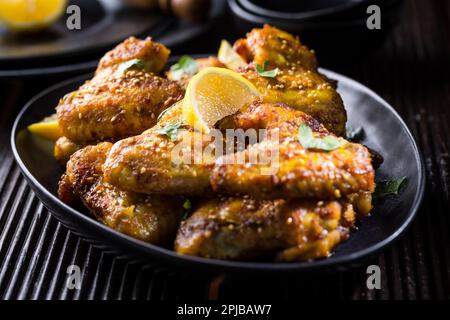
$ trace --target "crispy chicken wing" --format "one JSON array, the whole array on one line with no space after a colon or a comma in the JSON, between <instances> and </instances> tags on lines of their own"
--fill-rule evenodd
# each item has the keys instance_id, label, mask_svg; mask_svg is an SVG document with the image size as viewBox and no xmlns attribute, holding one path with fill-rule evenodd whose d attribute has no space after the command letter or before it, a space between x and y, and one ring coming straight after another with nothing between
<instances>
[{"instance_id":1,"label":"crispy chicken wing","mask_svg":"<svg viewBox=\"0 0 450 320\"><path fill-rule=\"evenodd\" d=\"M188 127L183 127L177 131L177 141L172 141L166 136L159 133L157 128L166 126L165 120L142 135L120 141L115 144L107 158L104 168L106 181L126 190L149 193L203 195L212 185L213 190L219 193L236 194L249 194L253 196L265 198L293 197L323 199L338 199L343 196L362 191L372 192L374 187L374 174L369 153L364 146L348 142L341 147L330 152L303 148L297 137L299 125L303 123L309 126L317 136L329 135L328 131L309 115L286 106L266 104L257 104L236 115L233 121L235 128L264 128L281 132L279 141L265 140L249 146L243 152L244 164L226 160L230 156L235 157L235 153L216 160L204 157L198 162L194 161L195 150L204 155L209 155L203 151L212 143L212 138L194 131ZM257 159L259 154L264 154L267 150L280 151L275 163L271 162L266 164L252 163L251 159ZM191 164L184 161L177 162L180 157L180 153L188 153ZM276 164L276 171L268 175ZM180 145L179 141L188 142Z\"/></svg>"},{"instance_id":2,"label":"crispy chicken wing","mask_svg":"<svg viewBox=\"0 0 450 320\"><path fill-rule=\"evenodd\" d=\"M195 195L201 195L210 189L209 174L213 165L213 161L202 161L197 163L194 158L194 151L200 149L199 153L212 142L211 137L194 131L190 126L180 126L176 131L176 141L172 141L169 137L158 132L163 127L181 123L181 109L179 105L175 105L166 112L157 125L140 135L121 140L114 145L104 165L105 179L109 182L125 190L133 190L137 192L148 193ZM192 164L176 163L177 158L186 160Z\"/></svg>"},{"instance_id":3,"label":"crispy chicken wing","mask_svg":"<svg viewBox=\"0 0 450 320\"><path fill-rule=\"evenodd\" d=\"M101 141L113 138L117 139L138 134L154 125L159 114L169 106L182 98L183 90L177 83L160 77L154 74L161 71L166 62L169 51L163 45L152 42L150 38L141 41L134 38L130 38L105 55L101 61L93 79L89 80L76 91L69 93L61 99L57 108L58 122L63 132L64 136L76 142L84 142ZM122 68L120 63L137 58L141 59L145 65L138 67Z\"/></svg>"},{"instance_id":4,"label":"crispy chicken wing","mask_svg":"<svg viewBox=\"0 0 450 320\"><path fill-rule=\"evenodd\" d=\"M352 205L345 202L331 201L279 200L269 201L230 197L205 201L187 220L182 223L178 231L175 243L175 249L178 253L220 259L230 259L234 260L251 258L262 255L271 255L276 254L278 261L300 261L326 257L330 255L335 246L348 238L350 229L354 222L354 211Z\"/></svg>"},{"instance_id":5,"label":"crispy chicken wing","mask_svg":"<svg viewBox=\"0 0 450 320\"><path fill-rule=\"evenodd\" d=\"M85 145L81 143L77 143L63 136L58 139L55 143L54 150L54 155L56 160L62 164L65 165L70 158L71 155L73 154L77 151L85 147Z\"/></svg>"},{"instance_id":6,"label":"crispy chicken wing","mask_svg":"<svg viewBox=\"0 0 450 320\"><path fill-rule=\"evenodd\" d=\"M253 62L257 64L263 65L265 61L269 61L276 66L282 68L296 65L308 70L316 71L318 66L316 58L313 52L301 44L300 40L292 35L277 28L265 24L262 28L254 28L248 33L245 38L237 40L234 45L234 49L242 58L248 62Z\"/></svg>"},{"instance_id":7,"label":"crispy chicken wing","mask_svg":"<svg viewBox=\"0 0 450 320\"><path fill-rule=\"evenodd\" d=\"M307 113L315 118L330 131L339 136L345 135L346 112L341 98L336 89L336 82L329 79L318 71L316 59L314 53L302 45L298 38L271 26L266 25L261 29L253 29L245 39L240 39L235 43L234 48L249 64L238 71L255 85L263 95L266 102L277 103L284 103ZM268 61L268 69L279 68L277 76L272 78L260 76L256 70L257 63L262 66Z\"/></svg>"},{"instance_id":8,"label":"crispy chicken wing","mask_svg":"<svg viewBox=\"0 0 450 320\"><path fill-rule=\"evenodd\" d=\"M288 198L293 197L323 199L338 199L343 196L362 191L373 192L375 187L374 178L374 172L369 151L363 145L347 142L337 149L328 151L309 149L304 148L298 138L298 129L301 124L309 125L316 137L331 135L320 123L310 116L302 112L283 105L255 104L244 112L236 115L234 119L235 127L247 129L252 128L257 129L262 128L279 133L279 140L266 140L250 146L245 150L224 157L216 162L210 179L214 190L219 193L238 194L246 194L262 198ZM256 163L250 159L257 159L261 155L269 151L278 153L273 156L274 161L266 163ZM245 159L242 163L234 163L229 157Z\"/></svg>"},{"instance_id":9,"label":"crispy chicken wing","mask_svg":"<svg viewBox=\"0 0 450 320\"><path fill-rule=\"evenodd\" d=\"M57 108L58 122L64 134L55 144L55 157L63 163L67 161L66 171L59 184L58 196L67 203L80 199L99 221L119 231L145 241L158 244L173 240L183 213L184 196L198 196L202 198L190 217L181 223L174 243L177 253L220 259L249 259L261 256L275 256L278 261L301 261L327 257L337 245L347 239L357 216L367 216L372 208L372 193L375 187L372 157L366 147L340 138L343 144L330 151L305 147L299 135L299 127L305 125L311 129L313 138L344 136L345 132L346 112L334 82L319 72L314 53L302 45L299 39L276 28L267 25L260 29L255 29L234 44L235 49L248 64L236 70L253 83L263 96L233 115L219 121L215 126L222 134L228 129L257 130L259 140L240 145L234 140L230 147L224 136L216 136L217 131L202 134L183 122L181 100L191 75L176 76L170 71L166 73L167 79L160 77L170 52L167 48L149 38L142 40L131 37L106 54L101 60L93 78L61 100ZM225 67L216 57L196 59L199 70L210 66ZM262 76L257 65L270 69L279 68L275 77ZM259 161L269 153L269 162ZM228 154L217 153L225 146Z\"/></svg>"},{"instance_id":10,"label":"crispy chicken wing","mask_svg":"<svg viewBox=\"0 0 450 320\"><path fill-rule=\"evenodd\" d=\"M71 202L75 196L79 197L85 205L97 219L112 228L139 239L156 244L172 239L175 233L180 218L183 212L182 202L181 198L146 195L123 191L105 182L103 178L102 166L111 147L111 143L106 142L93 146L88 146L78 151L70 158L65 175L61 179L58 192L61 199L66 202Z\"/></svg>"},{"instance_id":11,"label":"crispy chicken wing","mask_svg":"<svg viewBox=\"0 0 450 320\"><path fill-rule=\"evenodd\" d=\"M170 50L160 43L154 42L149 36L144 40L140 40L134 37L130 37L105 54L100 61L96 72L96 76L106 70L109 71L113 70L121 63L135 59L139 59L145 63L145 70L157 74L161 72L165 66L170 53Z\"/></svg>"}]
</instances>

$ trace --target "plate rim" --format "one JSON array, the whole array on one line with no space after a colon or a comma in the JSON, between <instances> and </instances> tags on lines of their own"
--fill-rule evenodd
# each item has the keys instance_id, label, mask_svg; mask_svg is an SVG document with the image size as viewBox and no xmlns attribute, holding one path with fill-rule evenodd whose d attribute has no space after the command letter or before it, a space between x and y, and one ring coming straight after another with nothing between
<instances>
[{"instance_id":1,"label":"plate rim","mask_svg":"<svg viewBox=\"0 0 450 320\"><path fill-rule=\"evenodd\" d=\"M149 259L162 260L157 262L168 262L178 264L178 266L188 266L195 269L206 268L212 268L230 271L247 272L255 271L260 272L300 272L317 270L351 264L373 255L399 238L408 228L416 216L423 199L425 188L425 168L422 154L409 128L393 107L375 92L359 82L341 74L324 68L319 68L319 71L339 82L345 82L370 95L397 118L411 142L414 150L415 160L419 165L419 173L417 186L408 216L394 232L384 239L364 249L338 257L312 261L294 262L273 262L235 261L206 258L179 254L172 250L139 240L115 230L103 224L91 217L67 205L42 185L38 181L31 173L22 160L16 147L16 140L19 130L19 122L30 107L39 99L60 88L79 81L85 80L89 74L81 75L58 83L40 92L27 102L17 116L12 127L10 141L12 150L15 160L18 164L21 171L32 189L36 188L39 192L35 192L40 201L46 203L39 197L41 193L51 200L64 211L69 213L79 220L105 233L104 235L116 237L117 241L147 254ZM47 210L59 221L65 225L52 210ZM91 240L86 240L91 243Z\"/></svg>"},{"instance_id":2,"label":"plate rim","mask_svg":"<svg viewBox=\"0 0 450 320\"><path fill-rule=\"evenodd\" d=\"M344 3L336 4L331 7L310 10L289 12L284 12L277 10L268 9L262 6L257 5L248 0L239 0L238 3L246 10L254 13L264 17L272 18L291 19L302 20L318 18L323 17L327 17L334 14L339 14L346 11L352 9L356 6L364 5L364 2L368 2L370 0L360 0L356 2L349 1Z\"/></svg>"},{"instance_id":3,"label":"plate rim","mask_svg":"<svg viewBox=\"0 0 450 320\"><path fill-rule=\"evenodd\" d=\"M151 36L157 41L168 47L176 48L181 46L187 42L198 37L223 17L226 11L227 0L216 0L216 8L210 12L211 16L204 22L200 24L193 24L188 29L184 29L179 26L175 30L171 30L170 27L158 28L158 34ZM58 65L34 68L12 69L0 70L0 79L20 79L33 78L45 75L58 76L70 74L79 74L83 72L87 72L91 69L95 69L98 63L99 59L94 59L90 58L85 61L81 61L73 64L67 63L63 63ZM138 37L144 37L149 36L148 32L134 35ZM111 43L110 48L105 50L111 49L121 42ZM43 57L31 59L43 59ZM166 33L168 28L170 32Z\"/></svg>"}]
</instances>

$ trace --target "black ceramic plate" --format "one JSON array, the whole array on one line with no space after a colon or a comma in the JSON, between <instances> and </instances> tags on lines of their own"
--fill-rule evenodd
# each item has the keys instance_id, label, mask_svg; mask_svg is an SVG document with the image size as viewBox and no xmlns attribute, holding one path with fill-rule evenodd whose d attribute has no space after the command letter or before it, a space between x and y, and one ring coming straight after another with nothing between
<instances>
[{"instance_id":1,"label":"black ceramic plate","mask_svg":"<svg viewBox=\"0 0 450 320\"><path fill-rule=\"evenodd\" d=\"M27 39L7 36L0 30L0 78L17 78L67 74L80 74L93 70L97 64L100 52L104 52L131 35L139 37L151 36L171 49L198 36L210 28L212 24L218 22L218 18L224 14L226 7L226 0L212 0L211 9L206 20L201 23L193 23L179 19L157 12L148 12L137 9L119 9L106 5L108 0L72 0L71 3L77 4L81 7L82 15L82 29L78 31L68 31L63 20L57 23L47 32Z\"/></svg>"},{"instance_id":2,"label":"black ceramic plate","mask_svg":"<svg viewBox=\"0 0 450 320\"><path fill-rule=\"evenodd\" d=\"M321 70L328 76L339 81L339 89L348 111L350 125L355 127L362 126L365 132L364 144L380 152L386 160L377 172L377 180L381 180L406 176L408 180L407 186L399 196L385 198L374 202L373 214L360 223L359 230L353 233L348 241L339 246L332 256L327 259L309 262L289 263L224 261L179 255L169 249L156 246L137 240L108 228L91 217L87 212L74 209L61 202L56 194L58 180L63 170L52 157L52 144L42 140L28 133L25 127L52 113L59 99L66 93L77 88L89 75L76 78L57 85L46 90L31 100L19 114L13 128L11 140L14 155L24 175L37 195L53 215L76 234L102 247L131 256L179 267L205 268L212 271L241 271L264 272L317 270L324 267L335 269L347 267L376 252L395 240L411 222L421 201L424 189L424 168L418 148L411 134L405 124L391 106L368 88L348 78L330 71Z\"/></svg>"},{"instance_id":3,"label":"black ceramic plate","mask_svg":"<svg viewBox=\"0 0 450 320\"><path fill-rule=\"evenodd\" d=\"M398 21L398 15L402 6L402 0L379 1L380 8L383 13L381 16L381 30L368 30L366 23L367 17L366 8L362 7L354 14L336 19L287 19L278 18L274 16L263 16L248 10L241 6L240 0L227 0L237 31L244 34L253 28L258 28L267 23L286 31L300 36L303 43L316 51L319 59L322 63L333 65L337 63L343 63L372 54L384 41L387 36Z\"/></svg>"}]
</instances>

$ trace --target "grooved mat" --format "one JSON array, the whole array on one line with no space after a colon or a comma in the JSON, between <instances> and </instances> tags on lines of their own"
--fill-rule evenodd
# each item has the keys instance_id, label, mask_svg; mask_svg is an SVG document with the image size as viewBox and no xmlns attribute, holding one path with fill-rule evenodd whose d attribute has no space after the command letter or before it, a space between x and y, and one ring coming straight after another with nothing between
<instances>
[{"instance_id":1,"label":"grooved mat","mask_svg":"<svg viewBox=\"0 0 450 320\"><path fill-rule=\"evenodd\" d=\"M450 212L449 199L450 177L450 41L450 2L443 0L415 0L406 2L401 22L389 37L382 49L361 62L343 66L324 66L354 78L374 90L395 107L412 131L424 156L427 178L426 191L423 204L412 226L398 242L361 267L347 272L312 275L307 277L295 276L281 279L242 275L227 275L211 276L192 273L175 272L153 265L146 265L109 254L91 246L74 235L56 221L42 205L27 185L12 157L9 144L10 129L15 116L26 101L51 83L21 82L0 82L0 298L5 299L197 299L260 298L285 298L289 299L323 297L342 299L450 299ZM78 264L83 272L82 290L68 290L65 285L67 265ZM366 286L366 267L370 264L378 264L382 271L382 290L368 290Z\"/></svg>"}]
</instances>

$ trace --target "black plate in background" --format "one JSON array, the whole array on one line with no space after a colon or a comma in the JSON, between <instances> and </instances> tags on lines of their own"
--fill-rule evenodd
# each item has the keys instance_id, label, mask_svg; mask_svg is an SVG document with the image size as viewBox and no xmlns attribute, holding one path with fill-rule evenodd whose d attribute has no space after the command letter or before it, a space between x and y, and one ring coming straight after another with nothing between
<instances>
[{"instance_id":1,"label":"black plate in background","mask_svg":"<svg viewBox=\"0 0 450 320\"><path fill-rule=\"evenodd\" d=\"M241 6L248 11L263 16L271 18L277 18L296 19L304 21L320 18L321 19L334 17L351 10L356 7L364 5L367 7L370 0L317 0L301 1L281 0L274 1L272 0L238 0Z\"/></svg>"},{"instance_id":2,"label":"black plate in background","mask_svg":"<svg viewBox=\"0 0 450 320\"><path fill-rule=\"evenodd\" d=\"M131 35L139 35L163 24L169 25L170 19L158 12L152 12L124 7L121 1L115 0L69 0L68 5L76 5L80 7L81 17L81 30L69 30L66 25L66 19L70 16L64 13L61 18L47 29L38 33L25 35L10 33L4 28L0 34L0 63L16 63L27 62L58 57L58 58L84 54L105 49Z\"/></svg>"},{"instance_id":3,"label":"black plate in background","mask_svg":"<svg viewBox=\"0 0 450 320\"><path fill-rule=\"evenodd\" d=\"M101 0L72 0L71 3L79 3L82 11L82 22L87 21L80 31L67 31L64 19L55 24L47 33L32 36L33 45L16 45L19 39L13 38L5 40L0 28L0 78L16 78L79 74L91 71L96 67L99 58L108 50L129 36L133 35L139 37L152 36L154 40L162 43L172 49L198 36L208 30L224 14L226 7L226 0L212 0L212 5L207 19L200 23L188 22L160 12L151 12L134 9L119 10L119 14L110 7L100 6ZM22 53L10 54L17 49ZM30 54L24 55L25 50ZM121 30L115 30L120 26Z\"/></svg>"},{"instance_id":4,"label":"black plate in background","mask_svg":"<svg viewBox=\"0 0 450 320\"><path fill-rule=\"evenodd\" d=\"M265 24L272 25L295 35L299 35L302 43L316 51L318 59L322 65L332 65L350 63L355 63L355 59L363 59L377 50L384 42L399 20L403 2L402 0L380 0L376 2L380 7L381 13L381 29L371 31L367 27L367 17L369 16L366 12L367 7L362 6L350 14L334 19L326 17L322 19L317 18L304 20L295 18L285 19L269 16L264 16L248 10L242 6L240 0L227 0L235 27L239 33L244 34L253 28L258 28Z\"/></svg>"},{"instance_id":5,"label":"black plate in background","mask_svg":"<svg viewBox=\"0 0 450 320\"><path fill-rule=\"evenodd\" d=\"M118 232L99 223L85 211L81 212L62 203L57 197L56 193L58 180L63 170L52 155L52 144L30 134L24 129L29 125L52 113L58 101L65 93L74 90L91 75L86 75L64 82L46 90L31 100L18 115L12 131L11 141L14 155L23 173L38 197L56 218L76 234L99 246L115 252L147 260L184 268L202 268L212 271L250 271L254 272L305 271L318 270L324 268L336 270L348 267L383 248L397 238L411 222L420 204L424 189L424 168L418 148L409 130L394 109L371 90L348 78L330 71L321 70L328 76L339 81L339 89L349 114L349 124L355 127L362 126L365 132L364 144L380 152L386 160L377 172L377 180L406 176L408 180L407 186L399 196L374 201L373 215L360 222L359 230L353 233L348 241L339 246L330 258L309 262L287 263L271 263L226 261L179 255L170 250L140 241Z\"/></svg>"}]
</instances>

